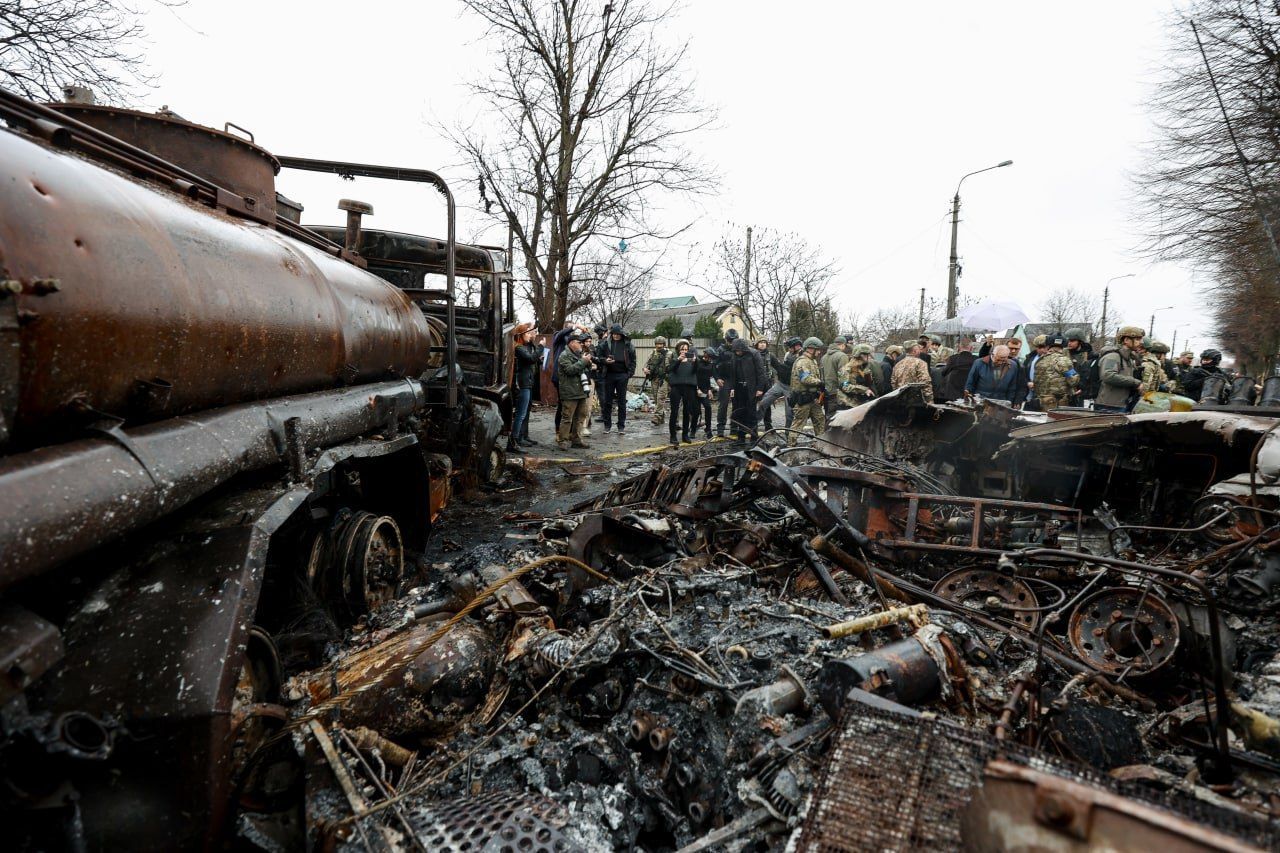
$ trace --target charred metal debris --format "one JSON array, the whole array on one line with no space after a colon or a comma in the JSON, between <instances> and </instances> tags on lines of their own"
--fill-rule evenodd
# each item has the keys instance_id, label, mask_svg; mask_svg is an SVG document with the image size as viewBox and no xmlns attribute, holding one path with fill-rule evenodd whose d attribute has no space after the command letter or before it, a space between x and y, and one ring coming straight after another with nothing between
<instances>
[{"instance_id":1,"label":"charred metal debris","mask_svg":"<svg viewBox=\"0 0 1280 853\"><path fill-rule=\"evenodd\" d=\"M778 431L750 450L655 467L558 517L522 519L521 548L476 547L358 625L348 643L284 683L292 715L257 751L240 781L240 836L266 847L300 828L318 846L434 850L724 850L1005 849L1016 842L1048 849L1275 849L1280 843L1280 648L1274 595L1280 591L1279 450L1270 419L1192 413L1034 423L1004 407L929 407L901 392L840 416L823 440L794 446ZM305 789L305 810L283 812L270 808L291 785Z\"/></svg>"}]
</instances>

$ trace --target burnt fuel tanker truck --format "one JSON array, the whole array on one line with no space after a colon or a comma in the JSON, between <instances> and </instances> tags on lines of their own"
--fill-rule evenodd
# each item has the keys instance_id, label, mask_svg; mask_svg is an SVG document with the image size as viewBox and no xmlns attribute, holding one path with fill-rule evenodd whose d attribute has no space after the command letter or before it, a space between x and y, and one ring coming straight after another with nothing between
<instances>
[{"instance_id":1,"label":"burnt fuel tanker truck","mask_svg":"<svg viewBox=\"0 0 1280 853\"><path fill-rule=\"evenodd\" d=\"M452 490L481 482L502 465L494 444L509 415L504 328L512 321L508 255L499 249L456 244L454 202L444 181L430 171L272 156L238 128L210 129L168 113L150 114L83 103L39 104L0 91L0 523L0 773L9 849L169 849L222 846L261 745L284 721L278 698L281 668L306 650L280 641L318 623L339 631L400 591ZM345 224L314 228L301 225L301 207L275 191L282 168L423 183L426 201L444 199L446 239L362 228L371 205L344 199ZM288 795L288 781L252 790Z\"/></svg>"}]
</instances>

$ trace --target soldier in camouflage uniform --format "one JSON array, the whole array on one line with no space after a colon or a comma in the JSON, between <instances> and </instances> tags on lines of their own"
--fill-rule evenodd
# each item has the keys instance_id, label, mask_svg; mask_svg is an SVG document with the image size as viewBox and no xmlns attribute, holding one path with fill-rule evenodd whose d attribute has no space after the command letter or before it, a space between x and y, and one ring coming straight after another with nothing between
<instances>
[{"instance_id":1,"label":"soldier in camouflage uniform","mask_svg":"<svg viewBox=\"0 0 1280 853\"><path fill-rule=\"evenodd\" d=\"M820 397L824 385L816 355L823 346L821 339L810 337L804 341L804 350L792 367L790 388L793 411L793 419L791 429L801 432L806 422L812 420L815 437L826 430L825 412Z\"/></svg>"},{"instance_id":2,"label":"soldier in camouflage uniform","mask_svg":"<svg viewBox=\"0 0 1280 853\"><path fill-rule=\"evenodd\" d=\"M1066 341L1061 335L1055 335L1045 340L1048 351L1036 360L1033 382L1041 410L1046 412L1067 404L1079 382L1079 376L1072 359L1063 351Z\"/></svg>"},{"instance_id":3,"label":"soldier in camouflage uniform","mask_svg":"<svg viewBox=\"0 0 1280 853\"><path fill-rule=\"evenodd\" d=\"M872 351L869 345L860 344L853 347L850 353L850 357L842 369L840 385L838 391L838 409L855 407L875 396L876 379L873 372L874 368L869 364Z\"/></svg>"},{"instance_id":4,"label":"soldier in camouflage uniform","mask_svg":"<svg viewBox=\"0 0 1280 853\"><path fill-rule=\"evenodd\" d=\"M670 364L670 353L667 348L667 339L663 336L657 336L654 340L655 350L648 358L644 370L644 374L648 382L654 403L654 412L652 423L661 424L664 418L668 393L667 380Z\"/></svg>"},{"instance_id":5,"label":"soldier in camouflage uniform","mask_svg":"<svg viewBox=\"0 0 1280 853\"><path fill-rule=\"evenodd\" d=\"M928 366L920 357L922 347L918 342L904 342L907 354L894 366L891 377L892 388L896 389L902 386L912 384L922 384L921 390L925 403L932 403L934 398L932 380Z\"/></svg>"},{"instance_id":6,"label":"soldier in camouflage uniform","mask_svg":"<svg viewBox=\"0 0 1280 853\"><path fill-rule=\"evenodd\" d=\"M1142 363L1143 373L1142 381L1150 391L1167 391L1169 387L1169 378L1164 368L1163 357L1169 350L1168 346L1160 341L1145 337L1143 343Z\"/></svg>"}]
</instances>

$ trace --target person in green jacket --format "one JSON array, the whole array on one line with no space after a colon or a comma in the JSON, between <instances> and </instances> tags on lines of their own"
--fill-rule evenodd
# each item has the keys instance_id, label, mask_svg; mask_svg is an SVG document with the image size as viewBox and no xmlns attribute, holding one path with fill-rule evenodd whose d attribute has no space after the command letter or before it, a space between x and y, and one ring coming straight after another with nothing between
<instances>
[{"instance_id":1,"label":"person in green jacket","mask_svg":"<svg viewBox=\"0 0 1280 853\"><path fill-rule=\"evenodd\" d=\"M588 337L579 333L569 337L565 348L557 360L557 369L560 406L560 425L557 437L557 445L563 450L569 441L575 449L589 447L582 441L581 428L589 406L590 375L592 368L592 353L583 346Z\"/></svg>"}]
</instances>

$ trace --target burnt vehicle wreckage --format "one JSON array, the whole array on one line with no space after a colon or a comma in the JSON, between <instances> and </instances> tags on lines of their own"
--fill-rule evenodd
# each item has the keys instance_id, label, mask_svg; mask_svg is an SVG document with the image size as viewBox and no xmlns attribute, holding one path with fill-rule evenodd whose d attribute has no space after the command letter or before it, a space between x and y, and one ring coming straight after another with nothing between
<instances>
[{"instance_id":1,"label":"burnt vehicle wreckage","mask_svg":"<svg viewBox=\"0 0 1280 853\"><path fill-rule=\"evenodd\" d=\"M0 364L0 652L4 659L0 746L6 812L15 849L189 848L493 850L1223 849L1280 847L1280 442L1269 406L1130 416L1021 413L997 403L933 405L911 385L839 415L821 438L773 430L751 449L681 451L557 515L513 514L515 543L480 544L434 564L422 552L451 492L503 471L494 443L508 416L510 278L502 251L456 244L449 188L431 172L274 156L237 134L162 116L79 104L39 105L0 92L0 249L4 359ZM363 228L369 205L344 200L346 227L308 227L273 184L279 167L429 183L446 196L446 240ZM473 305L457 295L461 276L479 283Z\"/></svg>"}]
</instances>

